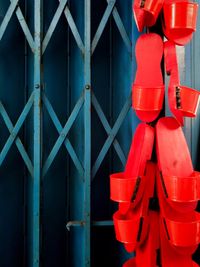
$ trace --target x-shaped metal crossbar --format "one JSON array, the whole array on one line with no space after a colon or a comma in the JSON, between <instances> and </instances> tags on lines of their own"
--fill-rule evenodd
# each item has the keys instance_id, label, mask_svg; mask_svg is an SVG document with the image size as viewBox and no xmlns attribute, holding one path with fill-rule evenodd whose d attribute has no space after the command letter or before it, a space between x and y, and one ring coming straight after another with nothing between
<instances>
[{"instance_id":1,"label":"x-shaped metal crossbar","mask_svg":"<svg viewBox=\"0 0 200 267\"><path fill-rule=\"evenodd\" d=\"M91 80L90 73L85 74L85 87L81 96L75 105L64 126L61 123L44 90L41 94L41 65L40 67L41 58L44 54L51 40L62 15L66 18L68 26L80 51L83 56L85 66L90 67L91 58L103 34L108 21L112 17L119 31L128 53L132 55L132 45L117 8L116 6L117 0L107 0L107 6L94 36L93 40L91 40L90 31L90 23L87 25L83 41L69 7L68 0L58 0L58 6L46 33L42 41L41 28L40 23L35 23L34 36L31 32L24 15L20 7L20 0L10 0L10 4L6 13L0 25L0 41L1 41L10 22L14 14L15 14L31 50L34 55L34 61L35 65L34 72L34 88L32 93L24 107L22 112L14 125L10 117L6 110L6 105L0 101L0 116L2 116L4 123L10 134L0 153L0 168L5 160L13 144L15 144L30 174L34 179L34 196L36 200L33 204L34 215L33 216L33 252L35 260L34 266L39 266L39 252L37 251L39 246L39 235L40 185L40 176L44 177L50 169L60 149L64 145L81 177L84 179L87 177L85 184L85 193L89 193L91 180L95 177L112 144L122 164L125 165L125 155L117 139L117 135L122 124L131 106L131 97L129 96L113 126L110 125L94 93L91 89ZM94 164L89 170L91 164L87 162L82 163L75 151L68 137L69 132L82 108L84 108L85 124L90 125L90 118L85 118L90 116L90 110L92 105L106 132L107 137ZM34 146L35 153L32 162L19 136L19 133L23 126L32 108L34 109L34 144L41 142L40 137L40 130L35 131L40 125L39 120L41 112L40 101L41 99L44 108L45 108L55 128L58 133L58 137L44 162L43 167L40 157L40 148L41 144ZM41 11L41 0L35 1L35 20L40 17ZM85 0L86 6L85 16L89 15L90 5L90 0ZM86 218L85 228L89 229L90 218ZM87 143L89 137L85 139L86 154L88 152ZM90 203L88 194L86 194L86 204ZM90 208L85 208L84 212L88 214ZM88 266L88 255L85 260L86 266ZM88 245L89 240L87 235L85 244ZM91 136L90 132L87 136ZM86 25L88 20L85 20Z\"/></svg>"},{"instance_id":2,"label":"x-shaped metal crossbar","mask_svg":"<svg viewBox=\"0 0 200 267\"><path fill-rule=\"evenodd\" d=\"M18 149L30 173L32 177L33 175L33 166L31 161L19 137L18 138L18 134L30 110L33 105L33 95L35 94L32 94L29 99L22 112L14 127L9 116L7 113L5 108L1 102L0 103L0 114L4 120L5 124L8 129L10 133L10 135L5 144L1 152L0 153L0 166L1 166L7 155L13 143L15 142Z\"/></svg>"},{"instance_id":3,"label":"x-shaped metal crossbar","mask_svg":"<svg viewBox=\"0 0 200 267\"><path fill-rule=\"evenodd\" d=\"M43 93L43 99L44 105L47 110L50 117L59 134L59 136L43 167L43 176L46 174L54 160L62 144L64 143L67 150L82 178L83 177L84 171L82 164L78 158L67 136L67 134L72 126L84 102L83 96L80 98L70 116L64 128L62 128L61 124L52 106L47 97ZM108 137L92 169L92 177L95 176L112 143L123 165L125 164L125 156L118 142L115 137L130 107L130 99L129 97L116 122L112 130L94 94L92 92L92 103L105 130L108 135ZM42 53L44 53L50 41L62 14L64 13L72 33L81 52L84 54L84 45L77 28L68 6L67 7L68 0L59 0L59 4L42 43ZM117 9L115 6L117 0L107 0L107 7L101 20L92 42L92 53L94 52L103 33L110 16L112 15L129 53L131 53L131 43ZM3 20L0 26L0 40L1 40L9 23L13 14L16 13L16 15L32 51L34 51L34 41L21 10L19 6L19 0L11 0L11 3ZM0 155L0 165L1 165L16 137L30 109L32 102L33 95L30 99L20 117L17 126L12 130L11 134ZM33 166L22 144L18 137L16 143L21 154L30 173L33 174ZM5 109L1 103L1 115L2 115L8 128L8 120L10 121ZM11 123L9 129L11 132Z\"/></svg>"}]
</instances>

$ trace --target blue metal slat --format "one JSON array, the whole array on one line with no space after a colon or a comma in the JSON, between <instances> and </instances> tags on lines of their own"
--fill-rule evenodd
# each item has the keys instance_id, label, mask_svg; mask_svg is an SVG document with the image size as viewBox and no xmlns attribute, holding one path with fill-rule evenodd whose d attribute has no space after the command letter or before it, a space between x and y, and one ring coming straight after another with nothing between
<instances>
[{"instance_id":1,"label":"blue metal slat","mask_svg":"<svg viewBox=\"0 0 200 267\"><path fill-rule=\"evenodd\" d=\"M92 42L92 54L93 54L98 43L109 19L112 12L115 4L116 2L116 0L112 1L109 0L108 3L108 5L102 18L95 35Z\"/></svg>"},{"instance_id":2,"label":"blue metal slat","mask_svg":"<svg viewBox=\"0 0 200 267\"><path fill-rule=\"evenodd\" d=\"M81 179L84 175L84 170L82 164L78 158L71 143L67 137L66 138L64 142L65 146L71 157L74 163L74 164L79 172ZM59 136L62 132L63 128L51 104L45 95L43 95L43 98L44 104L48 112L48 113L52 120L59 134Z\"/></svg>"},{"instance_id":3,"label":"blue metal slat","mask_svg":"<svg viewBox=\"0 0 200 267\"><path fill-rule=\"evenodd\" d=\"M20 8L19 9L19 5L16 10L16 14L19 22L23 31L25 36L26 36L27 41L32 51L34 52L34 41L30 31L27 25L26 21Z\"/></svg>"},{"instance_id":4,"label":"blue metal slat","mask_svg":"<svg viewBox=\"0 0 200 267\"><path fill-rule=\"evenodd\" d=\"M91 181L91 87L92 89L91 80L91 0L85 0L85 14L84 12L85 20L85 29L84 33L85 39L85 43L84 66L84 81L85 85L84 92L84 100L85 98L84 107L84 164L84 168L85 172L84 177L84 216L85 220L84 233L84 257L83 266L90 267L91 253L91 246L90 242L91 236Z\"/></svg>"},{"instance_id":5,"label":"blue metal slat","mask_svg":"<svg viewBox=\"0 0 200 267\"><path fill-rule=\"evenodd\" d=\"M5 16L4 17L4 18L0 26L0 40L1 40L4 34L9 22L10 22L12 16L14 12L19 1L20 0L13 0L10 5Z\"/></svg>"},{"instance_id":6,"label":"blue metal slat","mask_svg":"<svg viewBox=\"0 0 200 267\"><path fill-rule=\"evenodd\" d=\"M84 54L84 45L81 38L80 33L79 33L73 18L70 11L68 7L66 7L64 11L66 18L68 22L69 26L71 30L75 40L82 54L83 56Z\"/></svg>"},{"instance_id":7,"label":"blue metal slat","mask_svg":"<svg viewBox=\"0 0 200 267\"><path fill-rule=\"evenodd\" d=\"M100 105L97 100L94 94L92 94L92 101L94 108L95 109L104 128L107 134L109 135L112 130L102 110ZM114 139L113 144L116 151L123 165L124 166L125 166L126 160L124 153L121 147L120 146L119 141L118 143L117 139Z\"/></svg>"},{"instance_id":8,"label":"blue metal slat","mask_svg":"<svg viewBox=\"0 0 200 267\"><path fill-rule=\"evenodd\" d=\"M43 41L42 48L42 53L43 55L45 51L56 27L61 16L64 10L68 0L62 0L59 5L53 18L47 32Z\"/></svg>"},{"instance_id":9,"label":"blue metal slat","mask_svg":"<svg viewBox=\"0 0 200 267\"><path fill-rule=\"evenodd\" d=\"M131 105L131 98L130 96L124 105L120 113L118 118L115 123L112 129L109 133L109 135L100 152L92 169L92 178L94 178L99 168L107 153L115 138L126 116L130 109Z\"/></svg>"},{"instance_id":10,"label":"blue metal slat","mask_svg":"<svg viewBox=\"0 0 200 267\"><path fill-rule=\"evenodd\" d=\"M24 233L25 227L23 223L24 221L24 185L26 168L23 161L28 156L25 150L25 146L26 146L23 129L20 130L19 137L21 141L17 138L15 140L21 148L21 155L14 145L12 146L6 159L0 167L0 209L1 213L0 228L1 241L0 244L0 266L12 266L21 267L24 263ZM24 45L21 41L24 37L17 19L14 12L5 30L3 37L0 41L0 92L1 110L2 112L0 122L1 127L0 136L0 147L3 147L14 127L12 123L17 121L21 111L23 110L25 103L24 99L25 93L24 70L25 66L24 61ZM7 15L6 14L8 9L9 1L0 1L0 24Z\"/></svg>"},{"instance_id":11,"label":"blue metal slat","mask_svg":"<svg viewBox=\"0 0 200 267\"><path fill-rule=\"evenodd\" d=\"M194 33L192 42L191 43L191 69L189 69L185 70L191 73L191 87L196 89L200 91L200 80L199 76L200 70L199 61L200 49L199 45L200 39L200 16L198 16L197 27L197 31ZM200 113L200 109L198 109L198 114L196 118L192 120L191 125L192 123L191 136L191 143L192 141L191 148L192 157L194 165L199 171L200 169L199 165L200 159L200 131L200 117L199 119Z\"/></svg>"},{"instance_id":12,"label":"blue metal slat","mask_svg":"<svg viewBox=\"0 0 200 267\"><path fill-rule=\"evenodd\" d=\"M33 177L33 166L31 161L19 137L17 137L15 141L17 147L27 167L32 177ZM12 133L14 128L12 123L2 103L0 101L0 114L1 114L4 121L10 133L11 135Z\"/></svg>"},{"instance_id":13,"label":"blue metal slat","mask_svg":"<svg viewBox=\"0 0 200 267\"><path fill-rule=\"evenodd\" d=\"M43 173L42 171L43 177L47 172L48 170L56 156L63 143L64 143L67 137L67 135L72 126L76 119L83 104L84 100L82 95L79 99L72 112L70 116L60 134L49 155L45 163L44 162Z\"/></svg>"},{"instance_id":14,"label":"blue metal slat","mask_svg":"<svg viewBox=\"0 0 200 267\"><path fill-rule=\"evenodd\" d=\"M41 220L40 216L41 201L40 203L41 195L41 159L42 151L41 128L41 114L42 116L41 107L41 88L42 84L41 69L41 61L42 39L41 41L42 35L42 15L43 17L42 0L35 0L34 5L34 23L35 27L34 36L35 43L34 56L34 89L33 87L34 95L34 110L33 116L34 126L33 124L34 130L33 138L34 142L34 148L33 152L34 154L33 159L34 167L33 190L33 204L32 241L31 264L32 267L40 267L40 230L41 232L40 225L40 220Z\"/></svg>"},{"instance_id":15,"label":"blue metal slat","mask_svg":"<svg viewBox=\"0 0 200 267\"><path fill-rule=\"evenodd\" d=\"M124 42L131 56L132 51L132 47L131 42L125 28L120 16L116 7L113 10L113 16L119 31Z\"/></svg>"},{"instance_id":16,"label":"blue metal slat","mask_svg":"<svg viewBox=\"0 0 200 267\"><path fill-rule=\"evenodd\" d=\"M0 166L4 160L6 156L17 136L19 131L21 128L32 106L33 102L33 95L30 96L29 100L25 106L16 124L12 130L12 131L3 148L0 154Z\"/></svg>"}]
</instances>

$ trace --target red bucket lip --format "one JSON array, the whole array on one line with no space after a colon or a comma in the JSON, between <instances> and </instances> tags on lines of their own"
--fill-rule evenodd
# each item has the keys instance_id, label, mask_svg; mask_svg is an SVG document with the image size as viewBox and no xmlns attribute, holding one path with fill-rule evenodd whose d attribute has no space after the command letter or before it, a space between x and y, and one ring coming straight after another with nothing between
<instances>
[{"instance_id":1,"label":"red bucket lip","mask_svg":"<svg viewBox=\"0 0 200 267\"><path fill-rule=\"evenodd\" d=\"M182 111L184 117L194 117L196 116L199 104L200 96L200 92L192 88L180 85L174 85L174 87L179 89L180 93L180 101L181 103L179 109L177 106L176 108L181 111ZM176 89L173 90L176 92Z\"/></svg>"},{"instance_id":2,"label":"red bucket lip","mask_svg":"<svg viewBox=\"0 0 200 267\"><path fill-rule=\"evenodd\" d=\"M176 28L180 28L180 26L176 26L174 23L178 21L180 24L180 25L185 23L184 28L187 26L188 26L189 29L193 29L196 30L196 23L195 23L197 19L197 11L199 6L198 3L188 2L174 2L170 3L164 3L163 7L164 19L165 21L164 25L166 26L170 26L170 23L172 28ZM177 12L181 12L181 20L174 20L173 22L173 16L175 16L178 14L174 14ZM190 15L190 22L194 23L193 24L193 25L186 25L186 21L182 20L185 18L183 17L188 18ZM165 20L165 16L166 12L169 17ZM188 8L189 9L193 11L192 15L191 12L188 12Z\"/></svg>"},{"instance_id":3,"label":"red bucket lip","mask_svg":"<svg viewBox=\"0 0 200 267\"><path fill-rule=\"evenodd\" d=\"M146 87L135 84L133 84L132 87L132 103L133 109L143 111L159 111L162 109L164 97L164 90L165 86L163 85L159 86L155 87L157 86Z\"/></svg>"},{"instance_id":4,"label":"red bucket lip","mask_svg":"<svg viewBox=\"0 0 200 267\"><path fill-rule=\"evenodd\" d=\"M172 175L162 175L168 196L168 199L175 202L180 203L182 202L187 203L185 202L190 203L198 201L200 198L200 173L196 171L195 171L190 175L192 176L180 177Z\"/></svg>"},{"instance_id":5,"label":"red bucket lip","mask_svg":"<svg viewBox=\"0 0 200 267\"><path fill-rule=\"evenodd\" d=\"M142 3L139 1L135 0L133 4L133 12L138 30L141 32L142 32L144 27L147 26L149 27L154 25L162 8L164 0L147 0Z\"/></svg>"},{"instance_id":6,"label":"red bucket lip","mask_svg":"<svg viewBox=\"0 0 200 267\"><path fill-rule=\"evenodd\" d=\"M135 217L128 219L126 219L126 217L120 214L121 213L117 211L113 216L114 225L116 237L117 240L123 243L128 244L137 244L137 238L139 230L140 221L140 217Z\"/></svg>"},{"instance_id":7,"label":"red bucket lip","mask_svg":"<svg viewBox=\"0 0 200 267\"><path fill-rule=\"evenodd\" d=\"M138 178L138 176L134 176L130 177L132 176L128 176L124 173L126 172L117 172L119 173L114 173L110 175L110 179L113 179L121 181L122 180L134 180Z\"/></svg>"},{"instance_id":8,"label":"red bucket lip","mask_svg":"<svg viewBox=\"0 0 200 267\"><path fill-rule=\"evenodd\" d=\"M196 218L197 216L196 220L189 222L189 218L187 222L180 221L176 221L172 219L164 218L164 220L166 224L166 229L168 236L169 234L169 239L170 243L177 247L191 247L199 244L200 242L200 214L197 213ZM188 235L185 234L189 233L188 234Z\"/></svg>"},{"instance_id":9,"label":"red bucket lip","mask_svg":"<svg viewBox=\"0 0 200 267\"><path fill-rule=\"evenodd\" d=\"M117 240L125 244L134 244L136 247L138 243L142 243L146 237L148 233L149 226L148 221L149 223L149 216L142 216L141 212L138 212L138 214L132 214L128 219L127 216L121 214L120 211L118 211L114 213L113 218L115 231L116 237ZM139 234L140 235L140 239L138 241L138 239ZM141 229L140 231L140 227L142 227Z\"/></svg>"},{"instance_id":10,"label":"red bucket lip","mask_svg":"<svg viewBox=\"0 0 200 267\"><path fill-rule=\"evenodd\" d=\"M113 220L116 220L118 222L128 222L126 223L131 222L139 222L142 216L141 217L139 216L135 216L133 213L132 217L127 218L126 215L121 214L120 211L118 211L114 213L113 216Z\"/></svg>"},{"instance_id":11,"label":"red bucket lip","mask_svg":"<svg viewBox=\"0 0 200 267\"><path fill-rule=\"evenodd\" d=\"M125 172L121 172L119 173L115 173L111 175L110 176L110 196L111 200L121 203L129 203L135 201L132 199L134 195L134 191L136 195L140 185L142 179L144 179L144 176L137 176L133 177L127 176ZM139 184L138 182L139 180Z\"/></svg>"},{"instance_id":12,"label":"red bucket lip","mask_svg":"<svg viewBox=\"0 0 200 267\"><path fill-rule=\"evenodd\" d=\"M192 32L196 31L197 17L198 4L197 3L189 2L174 2L172 3L165 3L163 6L163 15L164 13L163 22L163 30L166 37L174 42L179 45L184 45L190 41L192 37Z\"/></svg>"}]
</instances>

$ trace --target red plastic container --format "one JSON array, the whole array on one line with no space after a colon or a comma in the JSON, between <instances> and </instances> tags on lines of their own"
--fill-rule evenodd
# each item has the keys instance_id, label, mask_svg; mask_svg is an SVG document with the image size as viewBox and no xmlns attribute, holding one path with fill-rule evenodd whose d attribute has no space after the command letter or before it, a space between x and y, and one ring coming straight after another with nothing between
<instances>
[{"instance_id":1,"label":"red plastic container","mask_svg":"<svg viewBox=\"0 0 200 267\"><path fill-rule=\"evenodd\" d=\"M197 3L187 2L173 2L171 3L165 3L163 6L163 12L164 16L163 23L163 30L166 37L170 40L179 45L185 45L191 40L193 32L196 31L197 18L198 12L198 5Z\"/></svg>"},{"instance_id":2,"label":"red plastic container","mask_svg":"<svg viewBox=\"0 0 200 267\"><path fill-rule=\"evenodd\" d=\"M196 116L199 104L200 96L200 92L191 88L184 86L173 86L175 87L174 92L177 92L177 88L180 93L180 108L179 105L176 105L176 108L180 110L182 113L184 117L194 117Z\"/></svg>"},{"instance_id":3,"label":"red plastic container","mask_svg":"<svg viewBox=\"0 0 200 267\"><path fill-rule=\"evenodd\" d=\"M161 261L161 266L164 267L197 267L196 263L192 261L192 255L195 251L197 247L198 246L188 247L182 247L178 249L169 241L170 237L167 226L166 225L166 220L165 223L162 217L160 219L160 237L161 245L160 243ZM188 233L182 233L184 238L185 235L187 238ZM174 234L177 236L178 232Z\"/></svg>"},{"instance_id":4,"label":"red plastic container","mask_svg":"<svg viewBox=\"0 0 200 267\"><path fill-rule=\"evenodd\" d=\"M192 255L197 248L200 241L200 213L196 212L192 210L187 212L181 212L181 207L179 211L173 208L167 201L164 195L161 181L157 173L157 190L159 198L160 208L160 218L162 226L162 229L164 229L164 233L161 229L161 233L165 235L165 238L176 251L176 253L187 255Z\"/></svg>"},{"instance_id":5,"label":"red plastic container","mask_svg":"<svg viewBox=\"0 0 200 267\"><path fill-rule=\"evenodd\" d=\"M138 188L140 184L141 180L141 179L145 179L145 177L134 177L130 178L126 177L125 173L123 172L119 173L117 173L110 175L110 196L111 200L118 202L129 202L133 201L133 198L136 193L137 195Z\"/></svg>"},{"instance_id":6,"label":"red plastic container","mask_svg":"<svg viewBox=\"0 0 200 267\"><path fill-rule=\"evenodd\" d=\"M142 32L144 27L146 26L149 27L153 26L155 24L159 14L163 5L164 0L135 0L133 4L133 12L136 24L139 31Z\"/></svg>"},{"instance_id":7,"label":"red plastic container","mask_svg":"<svg viewBox=\"0 0 200 267\"><path fill-rule=\"evenodd\" d=\"M127 216L129 215L122 215L118 210L113 216L114 225L116 237L117 240L123 243L132 245L132 247L136 247L138 243L142 243L146 237L148 232L149 222L148 217L143 218L141 213L140 212Z\"/></svg>"},{"instance_id":8,"label":"red plastic container","mask_svg":"<svg viewBox=\"0 0 200 267\"><path fill-rule=\"evenodd\" d=\"M119 208L121 213L126 214L131 204L132 208L137 206L141 201L146 183L146 179L144 175L146 169L147 161L151 159L153 145L154 141L154 129L150 126L144 123L140 123L137 128L134 135L131 146L124 172L119 173L115 173L110 176L110 198L115 201L119 202Z\"/></svg>"},{"instance_id":9,"label":"red plastic container","mask_svg":"<svg viewBox=\"0 0 200 267\"><path fill-rule=\"evenodd\" d=\"M185 247L193 247L199 244L200 242L200 214L196 212L194 212L186 216L182 217L182 221L175 217L173 221L172 217L171 219L165 218L166 226L168 232L169 238L170 243L176 247L182 248Z\"/></svg>"},{"instance_id":10,"label":"red plastic container","mask_svg":"<svg viewBox=\"0 0 200 267\"><path fill-rule=\"evenodd\" d=\"M132 95L132 105L135 110L140 111L160 111L162 108L164 96L164 86L155 87L149 88L140 86L133 84L132 89L133 94Z\"/></svg>"},{"instance_id":11,"label":"red plastic container","mask_svg":"<svg viewBox=\"0 0 200 267\"><path fill-rule=\"evenodd\" d=\"M149 216L148 212L149 202L150 198L152 198L154 193L155 177L155 164L148 162L146 169L146 184L145 189L146 189L143 193L141 202L136 206L130 205L125 215L122 213L121 209L113 215L114 225L116 235L116 239L121 242L125 244L125 249L129 252L133 252L137 246L142 244L146 238L148 234L149 224ZM116 199L116 192L114 192L114 196L111 194ZM122 196L120 193L120 199Z\"/></svg>"},{"instance_id":12,"label":"red plastic container","mask_svg":"<svg viewBox=\"0 0 200 267\"><path fill-rule=\"evenodd\" d=\"M197 113L197 111L199 104L199 98L200 94L198 91L188 87L180 85L180 80L179 76L177 59L176 52L176 48L174 43L170 41L166 41L164 45L165 65L167 74L170 75L170 79L168 91L168 100L170 109L172 113L183 127L184 123L184 117L195 117Z\"/></svg>"},{"instance_id":13,"label":"red plastic container","mask_svg":"<svg viewBox=\"0 0 200 267\"><path fill-rule=\"evenodd\" d=\"M200 196L199 181L199 173L194 171L189 149L188 148L186 140L180 124L175 118L166 117L161 119L157 122L156 129L156 146L158 162L159 174L159 180L161 185L162 191L165 196L166 201L176 210L181 212L186 213L195 209L197 205Z\"/></svg>"},{"instance_id":14,"label":"red plastic container","mask_svg":"<svg viewBox=\"0 0 200 267\"><path fill-rule=\"evenodd\" d=\"M187 177L167 176L163 175L163 179L164 185L166 189L168 197L171 201L178 202L195 202L199 200L200 198L200 173L198 172L194 172L191 176Z\"/></svg>"}]
</instances>

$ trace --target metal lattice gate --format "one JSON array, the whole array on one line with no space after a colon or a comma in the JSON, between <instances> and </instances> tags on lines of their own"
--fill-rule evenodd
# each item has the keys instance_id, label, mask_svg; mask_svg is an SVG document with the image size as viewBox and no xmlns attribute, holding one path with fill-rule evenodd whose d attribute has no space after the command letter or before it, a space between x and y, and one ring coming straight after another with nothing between
<instances>
[{"instance_id":1,"label":"metal lattice gate","mask_svg":"<svg viewBox=\"0 0 200 267\"><path fill-rule=\"evenodd\" d=\"M114 206L109 200L109 173L123 168L133 133L138 121L131 112L131 100L130 95L132 78L136 67L134 63L134 43L137 38L137 33L132 18L132 1L116 0L56 0L1 0L0 5L0 155L0 208L1 212L0 229L0 267L45 266L49 267L76 266L119 266L126 256L122 247L115 241L111 218ZM188 124L187 133L190 139L192 126Z\"/></svg>"}]
</instances>

